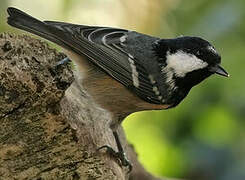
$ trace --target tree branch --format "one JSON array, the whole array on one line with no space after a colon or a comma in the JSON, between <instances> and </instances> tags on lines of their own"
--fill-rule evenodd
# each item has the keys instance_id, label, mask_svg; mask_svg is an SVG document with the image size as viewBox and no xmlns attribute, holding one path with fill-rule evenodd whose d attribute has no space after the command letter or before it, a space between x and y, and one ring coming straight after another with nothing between
<instances>
[{"instance_id":1,"label":"tree branch","mask_svg":"<svg viewBox=\"0 0 245 180\"><path fill-rule=\"evenodd\" d=\"M71 65L63 65L56 67L56 63L65 57L65 55L56 51L43 42L25 35L19 36L7 34L0 34L0 131L0 176L4 179L96 179L129 179L129 175L126 168L122 168L116 160L104 152L98 152L97 148L103 145L109 145L116 149L116 145L109 125L110 119L109 115L99 107L98 107L75 79L73 74ZM120 137L128 155L132 162L134 167L130 177L131 180L155 180L159 179L152 176L141 166L133 149L127 144L122 127L120 129Z\"/></svg>"}]
</instances>

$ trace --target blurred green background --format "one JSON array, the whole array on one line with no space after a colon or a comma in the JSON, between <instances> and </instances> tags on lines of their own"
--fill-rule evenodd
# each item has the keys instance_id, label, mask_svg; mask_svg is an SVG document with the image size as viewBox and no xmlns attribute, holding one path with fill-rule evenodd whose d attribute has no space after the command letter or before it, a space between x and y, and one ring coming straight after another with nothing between
<instances>
[{"instance_id":1,"label":"blurred green background","mask_svg":"<svg viewBox=\"0 0 245 180\"><path fill-rule=\"evenodd\" d=\"M141 161L147 170L158 176L164 176L203 180L245 180L245 174L245 81L244 77L245 65L245 0L239 0L158 0L34 0L1 0L0 11L0 32L8 31L22 33L21 31L11 28L6 23L6 7L15 6L41 19L65 21L81 24L112 26L125 28L165 38L169 38L184 35L200 36L210 41L222 55L222 64L231 76L226 79L217 76L213 76L193 89L185 100L176 109L136 113L128 117L123 123L129 142L133 144Z\"/></svg>"}]
</instances>

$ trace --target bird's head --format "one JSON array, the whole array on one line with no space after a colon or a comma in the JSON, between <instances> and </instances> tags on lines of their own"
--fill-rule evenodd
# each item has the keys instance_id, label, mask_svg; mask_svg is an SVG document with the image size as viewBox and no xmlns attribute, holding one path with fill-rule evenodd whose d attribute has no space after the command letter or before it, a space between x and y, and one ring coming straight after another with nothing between
<instances>
[{"instance_id":1,"label":"bird's head","mask_svg":"<svg viewBox=\"0 0 245 180\"><path fill-rule=\"evenodd\" d=\"M221 61L221 57L214 47L207 41L201 38L197 37L182 36L174 39L162 39L158 41L155 45L154 49L157 54L160 67L162 72L166 77L165 81L169 86L171 90L178 93L180 97L180 101L186 96L191 88L199 83L214 73L227 77L229 76L227 72L220 66Z\"/></svg>"}]
</instances>

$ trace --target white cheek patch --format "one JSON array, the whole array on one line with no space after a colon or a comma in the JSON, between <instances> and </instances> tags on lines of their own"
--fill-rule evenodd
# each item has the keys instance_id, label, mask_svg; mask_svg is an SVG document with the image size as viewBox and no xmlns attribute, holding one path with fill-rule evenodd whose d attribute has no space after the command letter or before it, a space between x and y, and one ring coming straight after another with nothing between
<instances>
[{"instance_id":1,"label":"white cheek patch","mask_svg":"<svg viewBox=\"0 0 245 180\"><path fill-rule=\"evenodd\" d=\"M173 54L167 53L167 57L166 61L167 65L165 68L173 70L176 76L180 77L184 77L188 72L191 72L195 70L202 69L208 66L208 63L205 62L198 58L194 55L186 53L182 51L177 51L177 52Z\"/></svg>"}]
</instances>

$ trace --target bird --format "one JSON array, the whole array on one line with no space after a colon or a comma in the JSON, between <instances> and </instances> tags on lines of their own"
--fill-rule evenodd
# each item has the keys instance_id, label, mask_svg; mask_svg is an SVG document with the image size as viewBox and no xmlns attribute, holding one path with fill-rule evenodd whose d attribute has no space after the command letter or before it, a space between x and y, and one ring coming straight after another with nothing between
<instances>
[{"instance_id":1,"label":"bird","mask_svg":"<svg viewBox=\"0 0 245 180\"><path fill-rule=\"evenodd\" d=\"M117 158L119 158L123 166L128 166L131 171L132 166L127 158L122 147L117 131L118 127L125 117L132 113L147 110L158 110L167 109L175 107L185 98L192 88L213 74L217 74L223 76L228 77L229 75L221 65L221 56L210 42L200 37L190 36L182 36L174 38L163 38L155 37L134 31L119 28L98 26L82 25L53 21L41 21L14 7L9 7L7 10L8 15L7 23L13 27L21 29L39 36L52 42L64 48L68 57L60 63L71 60L76 64L81 84L88 93L99 106L110 113L112 120L111 127L117 146L118 152L106 144L98 149L105 148Z\"/></svg>"}]
</instances>

